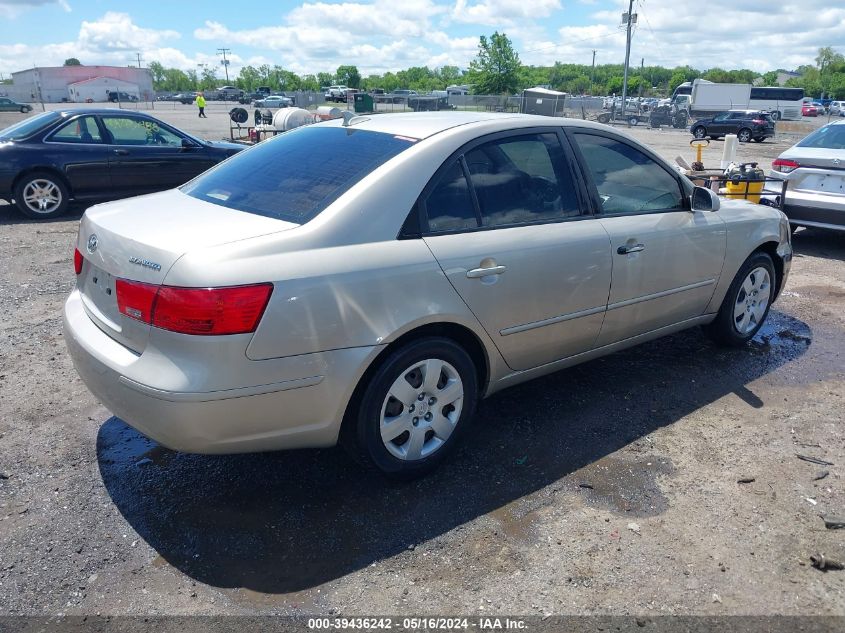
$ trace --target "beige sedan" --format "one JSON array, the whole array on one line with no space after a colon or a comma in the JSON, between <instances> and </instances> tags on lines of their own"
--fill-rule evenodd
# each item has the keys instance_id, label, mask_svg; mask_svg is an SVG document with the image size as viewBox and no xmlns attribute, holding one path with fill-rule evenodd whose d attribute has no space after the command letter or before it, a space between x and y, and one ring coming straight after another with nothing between
<instances>
[{"instance_id":1,"label":"beige sedan","mask_svg":"<svg viewBox=\"0 0 845 633\"><path fill-rule=\"evenodd\" d=\"M362 463L402 477L424 473L443 460L470 429L478 399L517 383L687 328L702 326L721 344L742 345L755 335L785 282L792 258L788 222L779 210L742 201L720 201L710 190L698 188L647 148L617 130L587 122L537 116L454 112L354 117L300 128L246 150L176 190L92 207L81 220L75 263L78 283L65 305L66 341L78 371L93 393L119 417L167 447L188 452L229 453L344 444Z\"/></svg>"}]
</instances>

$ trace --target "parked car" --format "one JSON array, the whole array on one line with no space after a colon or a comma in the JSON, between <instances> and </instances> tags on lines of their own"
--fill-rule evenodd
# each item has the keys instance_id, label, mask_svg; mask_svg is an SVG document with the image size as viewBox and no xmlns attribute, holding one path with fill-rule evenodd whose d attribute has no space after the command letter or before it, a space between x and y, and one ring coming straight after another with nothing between
<instances>
[{"instance_id":1,"label":"parked car","mask_svg":"<svg viewBox=\"0 0 845 633\"><path fill-rule=\"evenodd\" d=\"M24 104L16 102L9 98L5 97L0 97L0 111L7 112L17 112L26 113L32 111L33 107L29 104Z\"/></svg>"},{"instance_id":2,"label":"parked car","mask_svg":"<svg viewBox=\"0 0 845 633\"><path fill-rule=\"evenodd\" d=\"M108 96L108 100L113 103L124 102L137 102L138 98L136 95L127 93L122 91L109 91Z\"/></svg>"},{"instance_id":3,"label":"parked car","mask_svg":"<svg viewBox=\"0 0 845 633\"><path fill-rule=\"evenodd\" d=\"M407 103L409 98L418 96L417 91L405 89L395 89L386 95L387 98L395 104L403 103Z\"/></svg>"},{"instance_id":4,"label":"parked car","mask_svg":"<svg viewBox=\"0 0 845 633\"><path fill-rule=\"evenodd\" d=\"M281 108L290 107L292 104L292 99L283 95L270 95L258 100L254 102L254 106L260 108Z\"/></svg>"},{"instance_id":5,"label":"parked car","mask_svg":"<svg viewBox=\"0 0 845 633\"><path fill-rule=\"evenodd\" d=\"M815 117L819 115L819 108L815 105L806 103L802 105L802 116Z\"/></svg>"},{"instance_id":6,"label":"parked car","mask_svg":"<svg viewBox=\"0 0 845 633\"><path fill-rule=\"evenodd\" d=\"M184 105L191 104L195 101L197 93L195 92L189 92L185 93L179 93L173 96L171 100L178 101Z\"/></svg>"},{"instance_id":7,"label":"parked car","mask_svg":"<svg viewBox=\"0 0 845 633\"><path fill-rule=\"evenodd\" d=\"M775 135L775 123L769 112L753 110L731 110L715 114L711 117L697 120L690 127L690 131L695 138L707 138L717 139L729 134L736 134L740 142L748 142L752 140L760 142Z\"/></svg>"},{"instance_id":8,"label":"parked car","mask_svg":"<svg viewBox=\"0 0 845 633\"><path fill-rule=\"evenodd\" d=\"M783 208L793 227L806 226L845 231L845 120L837 120L816 130L780 155L773 163L770 176L786 181L787 187L783 203Z\"/></svg>"},{"instance_id":9,"label":"parked car","mask_svg":"<svg viewBox=\"0 0 845 633\"><path fill-rule=\"evenodd\" d=\"M243 95L245 91L234 86L223 86L214 91L213 97L215 100L232 101L238 101Z\"/></svg>"},{"instance_id":10,"label":"parked car","mask_svg":"<svg viewBox=\"0 0 845 633\"><path fill-rule=\"evenodd\" d=\"M623 133L592 122L539 116L451 111L423 116L389 114L308 125L258 144L176 190L93 207L82 217L75 252L76 286L64 306L65 339L76 367L88 387L115 415L167 447L188 452L229 453L344 444L357 459L390 474L419 475L438 465L468 433L478 398L541 375L699 324L721 343L740 347L756 334L787 278L792 255L787 218L777 209L740 200L721 200L707 188L698 188L648 148Z\"/></svg>"},{"instance_id":11,"label":"parked car","mask_svg":"<svg viewBox=\"0 0 845 633\"><path fill-rule=\"evenodd\" d=\"M845 116L845 101L831 101L829 108L829 113L832 115Z\"/></svg>"},{"instance_id":12,"label":"parked car","mask_svg":"<svg viewBox=\"0 0 845 633\"><path fill-rule=\"evenodd\" d=\"M180 185L243 148L242 145L201 140L145 114L123 110L78 108L41 113L0 131L0 198L14 202L21 212L32 219L49 219L66 212L70 200L97 200L112 199L167 189Z\"/></svg>"}]
</instances>

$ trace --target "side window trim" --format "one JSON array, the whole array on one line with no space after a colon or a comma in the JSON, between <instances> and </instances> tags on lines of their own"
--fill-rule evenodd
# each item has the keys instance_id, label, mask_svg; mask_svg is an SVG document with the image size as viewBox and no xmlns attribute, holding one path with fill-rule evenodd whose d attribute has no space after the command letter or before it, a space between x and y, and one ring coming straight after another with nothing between
<instances>
[{"instance_id":1,"label":"side window trim","mask_svg":"<svg viewBox=\"0 0 845 633\"><path fill-rule=\"evenodd\" d=\"M583 197L587 190L576 176L577 162L574 158L572 144L565 135L563 126L556 125L549 127L542 126L519 128L493 133L471 140L450 155L438 168L423 189L414 206L406 217L397 239L408 239L416 236L403 231L410 221L409 215L419 213L419 225L422 232L420 237L472 232L483 230L496 230L542 224L553 224L594 218L595 212ZM506 138L532 134L553 134L557 136L567 165L560 168L567 168L572 176L575 185L580 214L576 216L504 226L481 226L481 211L477 196L464 158L465 154L481 145ZM471 193L479 226L475 228L436 232L430 230L425 202L430 194L440 182L444 174L459 160Z\"/></svg>"},{"instance_id":2,"label":"side window trim","mask_svg":"<svg viewBox=\"0 0 845 633\"><path fill-rule=\"evenodd\" d=\"M684 184L680 175L666 168L662 161L649 148L633 146L624 138L603 131L590 128L583 128L569 127L564 130L572 147L572 151L576 154L578 163L589 191L589 195L593 205L595 215L599 217L619 217L683 211L689 211L689 196L691 192ZM590 172L586 167L585 158L573 135L582 134L603 137L626 145L642 153L653 161L675 180L681 194L682 206L677 208L651 211L632 211L628 213L615 214L611 216L602 214L602 206L597 187Z\"/></svg>"}]
</instances>

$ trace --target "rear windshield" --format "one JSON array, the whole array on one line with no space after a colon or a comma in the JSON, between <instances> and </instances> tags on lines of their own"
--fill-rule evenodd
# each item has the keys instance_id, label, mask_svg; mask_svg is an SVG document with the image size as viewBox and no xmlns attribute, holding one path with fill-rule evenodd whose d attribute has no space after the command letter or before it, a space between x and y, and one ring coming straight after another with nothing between
<instances>
[{"instance_id":1,"label":"rear windshield","mask_svg":"<svg viewBox=\"0 0 845 633\"><path fill-rule=\"evenodd\" d=\"M840 150L845 149L845 125L839 124L830 124L818 129L809 135L797 144L800 147L836 149Z\"/></svg>"},{"instance_id":2,"label":"rear windshield","mask_svg":"<svg viewBox=\"0 0 845 633\"><path fill-rule=\"evenodd\" d=\"M7 141L21 140L27 138L33 134L44 128L61 118L61 115L56 112L45 112L24 120L16 124L6 128L0 132L0 140Z\"/></svg>"},{"instance_id":3,"label":"rear windshield","mask_svg":"<svg viewBox=\"0 0 845 633\"><path fill-rule=\"evenodd\" d=\"M181 190L192 197L237 210L297 223L308 222L369 173L413 144L415 139L350 128L314 126L299 128L263 142L235 156L183 186Z\"/></svg>"}]
</instances>

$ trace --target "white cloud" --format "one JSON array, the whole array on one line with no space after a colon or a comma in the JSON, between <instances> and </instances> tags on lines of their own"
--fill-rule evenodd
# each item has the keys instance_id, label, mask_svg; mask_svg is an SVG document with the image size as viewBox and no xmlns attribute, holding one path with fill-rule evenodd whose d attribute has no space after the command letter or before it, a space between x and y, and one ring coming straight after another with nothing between
<instances>
[{"instance_id":1,"label":"white cloud","mask_svg":"<svg viewBox=\"0 0 845 633\"><path fill-rule=\"evenodd\" d=\"M511 25L519 21L534 20L548 17L552 12L561 8L559 0L457 0L451 14L452 18L458 22L488 26L500 28Z\"/></svg>"}]
</instances>

